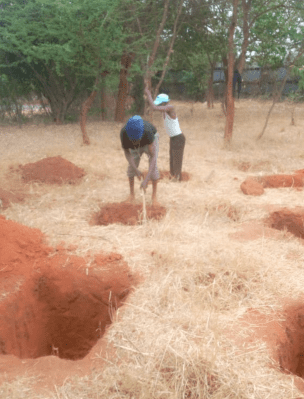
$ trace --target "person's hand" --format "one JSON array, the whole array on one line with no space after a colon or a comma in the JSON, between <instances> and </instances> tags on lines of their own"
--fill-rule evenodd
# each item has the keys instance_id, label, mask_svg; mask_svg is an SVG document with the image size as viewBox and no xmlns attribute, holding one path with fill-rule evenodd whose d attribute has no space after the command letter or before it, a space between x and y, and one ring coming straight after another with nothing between
<instances>
[{"instance_id":1,"label":"person's hand","mask_svg":"<svg viewBox=\"0 0 304 399\"><path fill-rule=\"evenodd\" d=\"M143 179L144 177L142 173L138 170L137 171L136 175L139 180Z\"/></svg>"},{"instance_id":2,"label":"person's hand","mask_svg":"<svg viewBox=\"0 0 304 399\"><path fill-rule=\"evenodd\" d=\"M140 186L140 189L143 189L145 191L147 187L148 182L147 179L144 179Z\"/></svg>"}]
</instances>

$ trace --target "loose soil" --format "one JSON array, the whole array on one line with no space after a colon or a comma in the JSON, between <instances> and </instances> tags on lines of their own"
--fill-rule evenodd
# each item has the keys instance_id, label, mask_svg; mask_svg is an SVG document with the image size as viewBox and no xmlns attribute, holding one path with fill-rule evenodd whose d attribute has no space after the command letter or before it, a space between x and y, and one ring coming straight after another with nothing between
<instances>
[{"instance_id":1,"label":"loose soil","mask_svg":"<svg viewBox=\"0 0 304 399\"><path fill-rule=\"evenodd\" d=\"M304 185L304 170L298 170L292 175L287 175L283 174L273 175L258 177L249 177L242 183L240 187L244 194L249 195L262 195L264 192L264 188L280 188L289 187L302 188Z\"/></svg>"},{"instance_id":2,"label":"loose soil","mask_svg":"<svg viewBox=\"0 0 304 399\"><path fill-rule=\"evenodd\" d=\"M57 369L58 376L67 375L69 370L65 365L65 371L61 372L62 365L57 359L77 360L86 358L110 325L117 308L121 306L136 283L136 279L132 276L126 263L119 254L113 253L108 254L100 253L90 260L90 267L87 266L88 259L75 256L61 245L55 249L46 245L43 234L37 229L27 227L0 216L0 313L2 317L0 327L0 370L7 372L13 362L15 368L22 370L29 368L35 374L40 372L41 362L38 368L29 360L17 361L15 357L22 359L35 359L43 357L55 356L56 361L52 365L52 360L47 360L48 367Z\"/></svg>"},{"instance_id":3,"label":"loose soil","mask_svg":"<svg viewBox=\"0 0 304 399\"><path fill-rule=\"evenodd\" d=\"M64 159L60 156L56 156L43 159L37 162L18 166L21 173L22 179L26 182L34 181L39 182L51 184L62 184L66 183L70 184L74 184L80 181L85 174L85 172L83 169L76 166L72 163Z\"/></svg>"},{"instance_id":4,"label":"loose soil","mask_svg":"<svg viewBox=\"0 0 304 399\"><path fill-rule=\"evenodd\" d=\"M143 207L144 206L125 202L122 203L109 203L102 206L98 212L94 214L91 220L90 224L95 225L107 225L117 223L128 225L135 225L143 221ZM166 208L160 205L156 206L148 206L147 204L146 209L147 219L154 219L159 220L165 216L166 212Z\"/></svg>"}]
</instances>

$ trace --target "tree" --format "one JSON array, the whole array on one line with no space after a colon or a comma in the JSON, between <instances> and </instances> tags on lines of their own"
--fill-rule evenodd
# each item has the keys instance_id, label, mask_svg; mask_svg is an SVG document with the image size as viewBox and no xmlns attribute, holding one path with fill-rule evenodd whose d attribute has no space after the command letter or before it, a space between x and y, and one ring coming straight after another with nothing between
<instances>
[{"instance_id":1,"label":"tree","mask_svg":"<svg viewBox=\"0 0 304 399\"><path fill-rule=\"evenodd\" d=\"M106 0L101 2L97 0L74 0L69 2L48 0L11 0L13 1L4 5L1 11L0 49L7 53L14 55L18 60L11 64L17 67L22 63L26 63L31 70L36 83L40 88L45 97L49 100L53 114L58 124L63 121L68 109L75 100L80 97L86 87L93 85L102 60L103 70L115 70L117 66L117 59L121 53L120 45L123 39L119 17L119 7L121 0Z\"/></svg>"}]
</instances>

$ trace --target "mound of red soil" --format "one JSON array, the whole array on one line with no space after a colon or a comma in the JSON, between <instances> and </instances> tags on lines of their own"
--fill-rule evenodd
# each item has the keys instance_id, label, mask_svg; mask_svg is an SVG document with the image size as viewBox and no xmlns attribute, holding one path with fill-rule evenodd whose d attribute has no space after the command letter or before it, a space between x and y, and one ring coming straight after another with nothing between
<instances>
[{"instance_id":1,"label":"mound of red soil","mask_svg":"<svg viewBox=\"0 0 304 399\"><path fill-rule=\"evenodd\" d=\"M242 183L240 187L242 191L245 195L249 195L258 196L263 194L264 193L264 189L262 185L262 184L259 183L257 179L249 177Z\"/></svg>"},{"instance_id":2,"label":"mound of red soil","mask_svg":"<svg viewBox=\"0 0 304 399\"><path fill-rule=\"evenodd\" d=\"M43 234L39 231L8 220L0 216L0 312L1 316L0 331L0 355L12 355L25 360L53 355L62 359L76 360L85 358L104 333L118 307L122 305L135 282L126 263L119 254L97 254L87 268L87 260L71 254L61 246L56 250L45 244ZM6 359L10 364L11 356L0 356L0 370L6 370ZM33 363L21 362L34 368ZM21 369L21 364L17 363L17 367ZM66 371L60 370L59 375Z\"/></svg>"},{"instance_id":3,"label":"mound of red soil","mask_svg":"<svg viewBox=\"0 0 304 399\"><path fill-rule=\"evenodd\" d=\"M21 172L22 178L25 182L33 181L46 183L53 184L67 184L65 183L74 184L77 182L85 175L85 171L83 169L76 166L72 163L64 159L60 156L52 157L46 158L34 163L30 163L19 167Z\"/></svg>"},{"instance_id":4,"label":"mound of red soil","mask_svg":"<svg viewBox=\"0 0 304 399\"><path fill-rule=\"evenodd\" d=\"M122 203L110 203L105 205L101 207L99 211L92 217L91 224L98 225L107 225L117 223L128 225L136 225L142 221L142 215L143 209L142 205L131 204L124 202ZM146 206L147 219L154 219L158 220L162 218L166 213L166 208L161 206Z\"/></svg>"},{"instance_id":5,"label":"mound of red soil","mask_svg":"<svg viewBox=\"0 0 304 399\"><path fill-rule=\"evenodd\" d=\"M2 209L6 209L10 204L12 202L22 202L24 199L24 195L23 195L19 193L13 193L15 192L5 190L0 188L0 210Z\"/></svg>"},{"instance_id":6,"label":"mound of red soil","mask_svg":"<svg viewBox=\"0 0 304 399\"><path fill-rule=\"evenodd\" d=\"M302 188L304 185L304 170L298 170L292 175L288 175L282 174L265 176L261 177L250 177L245 180L240 187L244 194L249 195L262 195L264 191L264 188L278 188L291 187Z\"/></svg>"},{"instance_id":7,"label":"mound of red soil","mask_svg":"<svg viewBox=\"0 0 304 399\"><path fill-rule=\"evenodd\" d=\"M304 183L304 170L298 170L292 175L288 175L280 174L276 175L264 176L259 178L260 183L262 184L264 188L270 188L291 187L303 187Z\"/></svg>"}]
</instances>

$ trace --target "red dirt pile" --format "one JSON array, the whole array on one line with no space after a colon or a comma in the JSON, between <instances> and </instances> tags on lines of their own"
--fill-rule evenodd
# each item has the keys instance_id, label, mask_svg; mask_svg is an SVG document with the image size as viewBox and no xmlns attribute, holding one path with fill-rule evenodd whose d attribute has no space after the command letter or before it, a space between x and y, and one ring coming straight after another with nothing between
<instances>
[{"instance_id":1,"label":"red dirt pile","mask_svg":"<svg viewBox=\"0 0 304 399\"><path fill-rule=\"evenodd\" d=\"M26 182L34 181L39 182L51 184L67 184L65 183L73 184L77 183L85 174L85 171L83 169L76 166L72 163L64 159L60 156L55 157L51 157L43 159L35 163L31 163L21 166L20 164L19 169L21 172L22 179Z\"/></svg>"},{"instance_id":2,"label":"red dirt pile","mask_svg":"<svg viewBox=\"0 0 304 399\"><path fill-rule=\"evenodd\" d=\"M244 194L249 195L262 195L264 192L264 188L278 188L291 187L302 188L304 185L304 170L298 170L292 175L286 175L282 174L265 176L261 177L249 177L242 183L240 187Z\"/></svg>"},{"instance_id":3,"label":"red dirt pile","mask_svg":"<svg viewBox=\"0 0 304 399\"><path fill-rule=\"evenodd\" d=\"M90 223L93 225L107 225L117 223L128 225L136 225L142 221L142 215L143 209L142 205L140 205L123 202L124 203L109 203L101 207L99 211L95 214L93 216ZM166 213L166 208L161 206L146 206L147 219L153 219L160 220Z\"/></svg>"},{"instance_id":4,"label":"red dirt pile","mask_svg":"<svg viewBox=\"0 0 304 399\"><path fill-rule=\"evenodd\" d=\"M245 195L249 195L258 196L262 195L264 193L264 189L262 185L260 184L256 178L249 177L242 183L240 187L242 191Z\"/></svg>"},{"instance_id":5,"label":"red dirt pile","mask_svg":"<svg viewBox=\"0 0 304 399\"><path fill-rule=\"evenodd\" d=\"M44 235L37 229L33 229L0 217L0 312L1 316L0 333L0 355L13 355L25 359L51 355L55 355L63 359L81 359L85 357L103 334L117 308L122 305L135 282L126 263L119 254L100 254L95 256L88 269L86 259L71 254L61 246L55 250L44 243Z\"/></svg>"}]
</instances>

